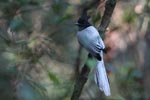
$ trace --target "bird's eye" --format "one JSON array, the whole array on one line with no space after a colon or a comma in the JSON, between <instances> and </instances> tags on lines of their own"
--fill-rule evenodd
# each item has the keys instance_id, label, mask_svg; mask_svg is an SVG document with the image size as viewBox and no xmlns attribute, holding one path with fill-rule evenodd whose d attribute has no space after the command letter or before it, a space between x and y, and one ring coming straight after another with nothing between
<instances>
[{"instance_id":1,"label":"bird's eye","mask_svg":"<svg viewBox=\"0 0 150 100\"><path fill-rule=\"evenodd\" d=\"M84 24L84 20L83 19L79 19L78 22L78 23L83 24Z\"/></svg>"}]
</instances>

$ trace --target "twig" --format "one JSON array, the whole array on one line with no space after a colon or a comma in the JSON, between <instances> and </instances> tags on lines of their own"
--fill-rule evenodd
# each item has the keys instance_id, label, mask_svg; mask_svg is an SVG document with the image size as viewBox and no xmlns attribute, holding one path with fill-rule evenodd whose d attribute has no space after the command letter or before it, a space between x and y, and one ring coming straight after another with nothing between
<instances>
[{"instance_id":1,"label":"twig","mask_svg":"<svg viewBox=\"0 0 150 100\"><path fill-rule=\"evenodd\" d=\"M79 75L77 80L76 81L73 93L71 99L72 100L79 100L79 98L81 94L83 87L86 82L87 81L90 70L90 68L87 63L87 61L84 65L84 67L82 69L81 73ZM104 15L103 15L101 23L98 31L101 33L104 33L109 24L110 20L111 17L116 4L116 0L109 0L106 2ZM84 9L82 14L88 11L87 7L85 11ZM91 58L90 53L88 56L88 60L89 59Z\"/></svg>"}]
</instances>

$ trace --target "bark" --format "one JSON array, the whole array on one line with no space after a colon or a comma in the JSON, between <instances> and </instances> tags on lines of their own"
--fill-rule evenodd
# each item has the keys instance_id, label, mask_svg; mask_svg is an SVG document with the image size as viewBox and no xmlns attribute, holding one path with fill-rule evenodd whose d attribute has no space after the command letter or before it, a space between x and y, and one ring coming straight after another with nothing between
<instances>
[{"instance_id":1,"label":"bark","mask_svg":"<svg viewBox=\"0 0 150 100\"><path fill-rule=\"evenodd\" d=\"M110 22L112 14L116 4L116 0L108 0L106 3L105 7L105 11L101 21L101 23L98 30L100 34L104 33Z\"/></svg>"},{"instance_id":2,"label":"bark","mask_svg":"<svg viewBox=\"0 0 150 100\"><path fill-rule=\"evenodd\" d=\"M145 38L146 46L145 52L145 56L144 59L145 57L144 62L145 60L144 65L143 75L144 81L144 86L145 94L144 92L145 100L150 100L150 94L149 96L150 90L150 77L149 79L150 73L150 29L149 31L150 27L150 21L149 21L146 34Z\"/></svg>"},{"instance_id":3,"label":"bark","mask_svg":"<svg viewBox=\"0 0 150 100\"><path fill-rule=\"evenodd\" d=\"M80 57L82 49L82 47L80 45L78 49L78 53L75 63L75 67L74 65L75 69L75 77L77 78L80 72L80 65L81 61L80 63Z\"/></svg>"},{"instance_id":4,"label":"bark","mask_svg":"<svg viewBox=\"0 0 150 100\"><path fill-rule=\"evenodd\" d=\"M150 73L150 19L149 15L150 16L149 12L150 10L149 11L150 7L149 3L150 5L150 0L146 0L145 8L144 9L146 16L147 18L148 16L148 21L147 28L145 36L145 41L146 45L144 57L144 66L143 73L144 87L144 99L146 100L150 100L150 94L149 96L150 90L150 77L149 79Z\"/></svg>"},{"instance_id":5,"label":"bark","mask_svg":"<svg viewBox=\"0 0 150 100\"><path fill-rule=\"evenodd\" d=\"M84 86L84 85L86 82L88 78L88 75L90 71L90 66L89 68L88 64L85 63L80 74L79 74L77 79L76 82L73 93L71 99L72 100L78 100ZM90 56L87 57L90 59ZM90 55L90 54L89 53L89 55Z\"/></svg>"}]
</instances>

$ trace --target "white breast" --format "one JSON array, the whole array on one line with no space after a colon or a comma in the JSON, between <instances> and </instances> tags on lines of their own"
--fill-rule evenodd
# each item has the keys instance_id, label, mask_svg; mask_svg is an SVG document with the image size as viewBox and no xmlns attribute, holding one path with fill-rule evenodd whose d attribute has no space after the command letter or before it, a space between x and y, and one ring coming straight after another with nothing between
<instances>
[{"instance_id":1,"label":"white breast","mask_svg":"<svg viewBox=\"0 0 150 100\"><path fill-rule=\"evenodd\" d=\"M92 26L90 26L85 29L81 31L78 31L77 34L78 41L79 41L81 45L82 45L86 48L89 44L89 42L92 43L96 43L94 44L99 45L98 41L102 42L101 43L100 46L101 44L103 48L105 48L104 44L96 28Z\"/></svg>"},{"instance_id":2,"label":"white breast","mask_svg":"<svg viewBox=\"0 0 150 100\"><path fill-rule=\"evenodd\" d=\"M78 31L77 36L77 37L80 43L82 43L82 45L86 44L87 41L92 41L92 39L94 39L97 35L98 37L98 33L96 29L92 26L88 27L85 29L81 31Z\"/></svg>"},{"instance_id":3,"label":"white breast","mask_svg":"<svg viewBox=\"0 0 150 100\"><path fill-rule=\"evenodd\" d=\"M94 28L96 27L90 26L80 31L78 31L77 36L78 37L80 37L85 36L83 37L91 38L99 36L99 34L97 30Z\"/></svg>"}]
</instances>

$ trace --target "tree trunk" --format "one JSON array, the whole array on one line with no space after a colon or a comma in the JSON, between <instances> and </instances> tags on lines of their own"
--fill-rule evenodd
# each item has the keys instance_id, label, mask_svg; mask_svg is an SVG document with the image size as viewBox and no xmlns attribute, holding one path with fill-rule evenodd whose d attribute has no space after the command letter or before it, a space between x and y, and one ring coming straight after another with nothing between
<instances>
[{"instance_id":1,"label":"tree trunk","mask_svg":"<svg viewBox=\"0 0 150 100\"><path fill-rule=\"evenodd\" d=\"M147 28L147 31L145 37L146 47L145 51L145 55L144 59L145 57L144 62L145 60L143 73L144 83L144 87L145 91L144 96L145 94L145 100L150 100L150 20L149 20Z\"/></svg>"}]
</instances>

